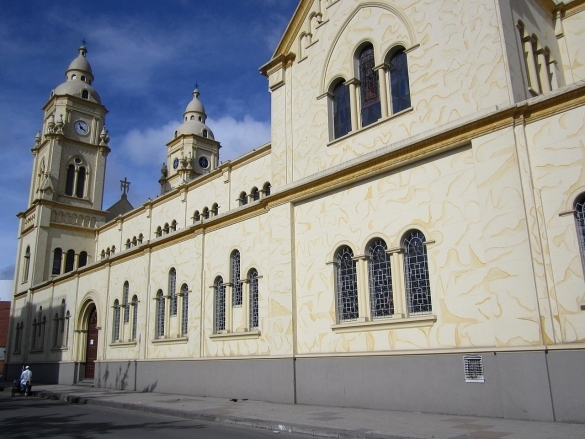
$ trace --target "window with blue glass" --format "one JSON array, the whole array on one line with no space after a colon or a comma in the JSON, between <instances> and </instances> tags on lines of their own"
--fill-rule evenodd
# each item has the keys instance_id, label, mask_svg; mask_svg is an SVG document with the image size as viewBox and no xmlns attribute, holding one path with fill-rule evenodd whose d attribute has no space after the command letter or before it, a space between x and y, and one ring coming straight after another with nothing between
<instances>
[{"instance_id":1,"label":"window with blue glass","mask_svg":"<svg viewBox=\"0 0 585 439\"><path fill-rule=\"evenodd\" d=\"M334 87L332 100L333 106L333 126L334 138L342 137L351 131L351 118L350 101L349 88L341 81Z\"/></svg>"},{"instance_id":2,"label":"window with blue glass","mask_svg":"<svg viewBox=\"0 0 585 439\"><path fill-rule=\"evenodd\" d=\"M389 63L390 86L392 107L392 113L397 113L411 107L407 57L405 51L402 49L393 54Z\"/></svg>"}]
</instances>

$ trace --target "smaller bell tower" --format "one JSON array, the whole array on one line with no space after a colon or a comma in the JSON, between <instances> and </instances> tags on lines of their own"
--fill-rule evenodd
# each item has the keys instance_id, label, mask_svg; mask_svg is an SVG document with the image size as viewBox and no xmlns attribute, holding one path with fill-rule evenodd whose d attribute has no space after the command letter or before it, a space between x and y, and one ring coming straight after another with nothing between
<instances>
[{"instance_id":1,"label":"smaller bell tower","mask_svg":"<svg viewBox=\"0 0 585 439\"><path fill-rule=\"evenodd\" d=\"M187 107L183 115L183 123L175 130L173 139L167 143L167 163L162 165L160 182L161 188L161 195L175 188L217 168L219 160L220 143L215 140L213 132L206 124L207 117L203 105L199 99L200 93L197 87L193 92L193 98Z\"/></svg>"},{"instance_id":2,"label":"smaller bell tower","mask_svg":"<svg viewBox=\"0 0 585 439\"><path fill-rule=\"evenodd\" d=\"M86 57L87 49L84 43L78 50L78 55L70 64L65 73L65 81L50 92L49 98L43 109L42 129L37 133L31 150L34 156L31 182L27 209L20 213L19 247L16 265L15 293L22 292L35 284L83 266L95 259L95 229L104 223L106 214L102 209L106 159L110 151L108 133L105 127L105 118L107 111L93 85L94 77L92 69Z\"/></svg>"}]
</instances>

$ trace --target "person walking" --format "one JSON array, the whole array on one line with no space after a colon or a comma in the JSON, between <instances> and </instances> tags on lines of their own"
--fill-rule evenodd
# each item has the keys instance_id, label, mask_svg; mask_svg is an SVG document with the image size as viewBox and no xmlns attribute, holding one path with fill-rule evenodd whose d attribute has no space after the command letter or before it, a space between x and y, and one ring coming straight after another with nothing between
<instances>
[{"instance_id":1,"label":"person walking","mask_svg":"<svg viewBox=\"0 0 585 439\"><path fill-rule=\"evenodd\" d=\"M32 383L32 372L29 367L30 366L26 366L24 370L22 372L20 379L21 389L28 385L30 386Z\"/></svg>"}]
</instances>

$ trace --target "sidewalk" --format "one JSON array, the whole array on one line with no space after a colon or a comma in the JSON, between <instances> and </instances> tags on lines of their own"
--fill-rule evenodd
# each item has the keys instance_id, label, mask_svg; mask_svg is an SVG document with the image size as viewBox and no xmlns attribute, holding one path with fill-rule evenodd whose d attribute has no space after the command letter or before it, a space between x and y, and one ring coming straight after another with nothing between
<instances>
[{"instance_id":1,"label":"sidewalk","mask_svg":"<svg viewBox=\"0 0 585 439\"><path fill-rule=\"evenodd\" d=\"M36 385L34 389L40 397L74 403L99 405L174 416L205 421L226 423L268 429L276 432L287 431L322 437L345 438L366 438L411 439L415 438L452 439L485 439L489 438L524 439L585 439L585 424L552 423L510 420L495 418L470 417L333 407L279 404L245 400L231 401L226 399L155 393L146 393L95 388L82 385ZM10 383L5 383L5 388L0 397L10 397Z\"/></svg>"}]
</instances>

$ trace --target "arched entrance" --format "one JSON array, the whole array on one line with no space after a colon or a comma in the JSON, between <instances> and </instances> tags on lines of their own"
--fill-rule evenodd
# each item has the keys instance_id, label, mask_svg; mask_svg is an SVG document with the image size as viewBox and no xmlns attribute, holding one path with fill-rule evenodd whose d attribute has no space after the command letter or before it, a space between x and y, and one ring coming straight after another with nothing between
<instances>
[{"instance_id":1,"label":"arched entrance","mask_svg":"<svg viewBox=\"0 0 585 439\"><path fill-rule=\"evenodd\" d=\"M97 358L97 351L99 330L97 325L98 321L97 309L94 304L89 311L89 318L86 343L85 368L85 379L93 379L95 372L95 362Z\"/></svg>"}]
</instances>

